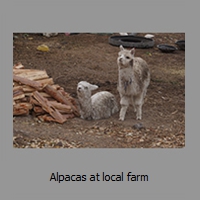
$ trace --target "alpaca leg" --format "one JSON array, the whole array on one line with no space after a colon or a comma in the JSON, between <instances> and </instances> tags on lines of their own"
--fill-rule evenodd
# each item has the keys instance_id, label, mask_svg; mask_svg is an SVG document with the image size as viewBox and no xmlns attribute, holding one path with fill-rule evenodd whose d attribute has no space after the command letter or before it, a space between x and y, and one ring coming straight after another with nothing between
<instances>
[{"instance_id":1,"label":"alpaca leg","mask_svg":"<svg viewBox=\"0 0 200 200\"><path fill-rule=\"evenodd\" d=\"M144 104L144 100L147 92L147 89L144 89L142 100L142 104Z\"/></svg>"},{"instance_id":2,"label":"alpaca leg","mask_svg":"<svg viewBox=\"0 0 200 200\"><path fill-rule=\"evenodd\" d=\"M137 120L141 120L142 118L142 106L143 105L140 104L136 105L136 118Z\"/></svg>"},{"instance_id":3,"label":"alpaca leg","mask_svg":"<svg viewBox=\"0 0 200 200\"><path fill-rule=\"evenodd\" d=\"M133 96L131 99L131 103L134 109L134 112L136 112L135 100Z\"/></svg>"},{"instance_id":4,"label":"alpaca leg","mask_svg":"<svg viewBox=\"0 0 200 200\"><path fill-rule=\"evenodd\" d=\"M135 104L133 104L134 111L136 114L137 110Z\"/></svg>"},{"instance_id":5,"label":"alpaca leg","mask_svg":"<svg viewBox=\"0 0 200 200\"><path fill-rule=\"evenodd\" d=\"M119 120L124 121L125 116L128 106L126 105L121 105L120 115L119 116Z\"/></svg>"},{"instance_id":6,"label":"alpaca leg","mask_svg":"<svg viewBox=\"0 0 200 200\"><path fill-rule=\"evenodd\" d=\"M120 101L121 108L119 116L119 120L124 121L124 120L128 106L129 106L129 102L127 98L123 97L122 97Z\"/></svg>"},{"instance_id":7,"label":"alpaca leg","mask_svg":"<svg viewBox=\"0 0 200 200\"><path fill-rule=\"evenodd\" d=\"M143 95L141 95L135 99L135 103L136 113L136 118L137 120L141 120L142 118L142 111L143 99Z\"/></svg>"}]
</instances>

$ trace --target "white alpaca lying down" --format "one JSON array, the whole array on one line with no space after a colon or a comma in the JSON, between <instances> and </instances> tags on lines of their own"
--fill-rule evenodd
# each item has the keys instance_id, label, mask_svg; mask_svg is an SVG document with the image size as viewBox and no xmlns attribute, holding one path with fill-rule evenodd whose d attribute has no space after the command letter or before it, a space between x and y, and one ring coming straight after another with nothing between
<instances>
[{"instance_id":1,"label":"white alpaca lying down","mask_svg":"<svg viewBox=\"0 0 200 200\"><path fill-rule=\"evenodd\" d=\"M78 83L77 88L77 93L80 105L80 110L81 118L84 119L90 120L95 119L93 120L99 119L108 118L113 114L119 111L118 106L118 105L114 95L109 92L105 91L98 92L95 94L91 96L91 91L97 89L98 87L97 85L93 85L85 81L82 81Z\"/></svg>"}]
</instances>

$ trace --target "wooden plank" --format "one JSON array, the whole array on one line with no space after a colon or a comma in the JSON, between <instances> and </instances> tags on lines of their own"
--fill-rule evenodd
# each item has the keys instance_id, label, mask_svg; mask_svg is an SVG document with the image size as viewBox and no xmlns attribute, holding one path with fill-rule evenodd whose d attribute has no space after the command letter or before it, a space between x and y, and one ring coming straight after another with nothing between
<instances>
[{"instance_id":1,"label":"wooden plank","mask_svg":"<svg viewBox=\"0 0 200 200\"><path fill-rule=\"evenodd\" d=\"M26 97L23 98L15 100L16 103L20 103L25 102L30 103L28 98Z\"/></svg>"},{"instance_id":2,"label":"wooden plank","mask_svg":"<svg viewBox=\"0 0 200 200\"><path fill-rule=\"evenodd\" d=\"M46 113L42 108L41 106L35 106L33 107L33 111L34 111L36 115L41 115Z\"/></svg>"},{"instance_id":3,"label":"wooden plank","mask_svg":"<svg viewBox=\"0 0 200 200\"><path fill-rule=\"evenodd\" d=\"M13 106L13 115L28 115L30 110L32 109L32 104L28 103L18 103L14 105Z\"/></svg>"},{"instance_id":4,"label":"wooden plank","mask_svg":"<svg viewBox=\"0 0 200 200\"><path fill-rule=\"evenodd\" d=\"M77 108L64 96L63 97L62 93L54 89L52 86L48 85L44 87L43 90L44 91L55 99L59 102L60 102L67 105L71 106L72 110L73 108L73 112L76 116L80 116L80 115Z\"/></svg>"},{"instance_id":5,"label":"wooden plank","mask_svg":"<svg viewBox=\"0 0 200 200\"><path fill-rule=\"evenodd\" d=\"M49 101L49 104L55 107L60 113L65 114L63 113L68 114L74 113L73 112L73 108L72 110L71 106L60 103L56 101Z\"/></svg>"},{"instance_id":6,"label":"wooden plank","mask_svg":"<svg viewBox=\"0 0 200 200\"><path fill-rule=\"evenodd\" d=\"M36 89L36 88L26 85L22 85L23 91L26 93L30 93L35 91Z\"/></svg>"},{"instance_id":7,"label":"wooden plank","mask_svg":"<svg viewBox=\"0 0 200 200\"><path fill-rule=\"evenodd\" d=\"M44 92L39 92L41 95L42 96L46 98L47 98L48 101L51 97L51 96ZM26 92L24 93L26 97L30 97L33 96L33 92L38 91L36 90L35 90L31 92Z\"/></svg>"},{"instance_id":8,"label":"wooden plank","mask_svg":"<svg viewBox=\"0 0 200 200\"><path fill-rule=\"evenodd\" d=\"M46 72L45 70L28 69L13 69L13 74L18 76L21 77L26 78L33 81L44 79L49 78L49 77Z\"/></svg>"},{"instance_id":9,"label":"wooden plank","mask_svg":"<svg viewBox=\"0 0 200 200\"><path fill-rule=\"evenodd\" d=\"M26 78L14 75L13 76L13 80L17 82L19 82L26 85L30 86L38 90L42 90L43 88L42 84L32 80L30 80Z\"/></svg>"},{"instance_id":10,"label":"wooden plank","mask_svg":"<svg viewBox=\"0 0 200 200\"><path fill-rule=\"evenodd\" d=\"M19 85L13 87L13 91L15 91L19 90L23 92L23 87Z\"/></svg>"},{"instance_id":11,"label":"wooden plank","mask_svg":"<svg viewBox=\"0 0 200 200\"><path fill-rule=\"evenodd\" d=\"M71 106L60 103L56 101L51 101L53 100L49 101L48 100L49 105L50 105L54 107L62 114L72 114L73 112L73 108L72 110ZM32 105L40 106L40 104L35 98L31 97L30 98L30 103L34 104Z\"/></svg>"},{"instance_id":12,"label":"wooden plank","mask_svg":"<svg viewBox=\"0 0 200 200\"><path fill-rule=\"evenodd\" d=\"M20 62L16 64L12 67L15 69L21 69L25 67L23 66Z\"/></svg>"},{"instance_id":13,"label":"wooden plank","mask_svg":"<svg viewBox=\"0 0 200 200\"><path fill-rule=\"evenodd\" d=\"M52 85L53 83L53 79L52 78L48 78L48 79L39 80L35 81L37 82L43 86L44 87L48 84ZM36 90L35 88L27 85L20 85L23 87L23 91L26 92L32 92Z\"/></svg>"},{"instance_id":14,"label":"wooden plank","mask_svg":"<svg viewBox=\"0 0 200 200\"><path fill-rule=\"evenodd\" d=\"M75 99L74 98L70 96L71 95L63 90L65 89L60 89L62 90L59 90L63 96L65 96L71 103L72 104L76 107L77 110L77 105Z\"/></svg>"},{"instance_id":15,"label":"wooden plank","mask_svg":"<svg viewBox=\"0 0 200 200\"><path fill-rule=\"evenodd\" d=\"M48 114L43 114L45 115L39 115L38 118L42 121L50 122L54 122L55 120L53 117ZM65 120L72 118L74 118L74 114L66 114L62 116L66 119Z\"/></svg>"},{"instance_id":16,"label":"wooden plank","mask_svg":"<svg viewBox=\"0 0 200 200\"><path fill-rule=\"evenodd\" d=\"M53 85L54 83L53 78L47 78L43 79L37 80L37 82L41 83L43 86L49 84L49 85Z\"/></svg>"},{"instance_id":17,"label":"wooden plank","mask_svg":"<svg viewBox=\"0 0 200 200\"><path fill-rule=\"evenodd\" d=\"M40 104L43 109L44 110L52 116L56 122L60 123L64 123L66 120L59 111L52 106L46 98L42 97L42 95L40 95L38 91L34 91L36 92L33 92L33 96Z\"/></svg>"},{"instance_id":18,"label":"wooden plank","mask_svg":"<svg viewBox=\"0 0 200 200\"><path fill-rule=\"evenodd\" d=\"M71 114L63 114L63 116L66 120L72 118L76 117L75 116L72 112Z\"/></svg>"},{"instance_id":19,"label":"wooden plank","mask_svg":"<svg viewBox=\"0 0 200 200\"><path fill-rule=\"evenodd\" d=\"M34 96L30 96L30 101L29 101L32 105L41 106L41 104L34 98L32 97Z\"/></svg>"},{"instance_id":20,"label":"wooden plank","mask_svg":"<svg viewBox=\"0 0 200 200\"><path fill-rule=\"evenodd\" d=\"M13 100L21 99L25 97L23 90L24 89L20 86L15 86L13 89Z\"/></svg>"}]
</instances>

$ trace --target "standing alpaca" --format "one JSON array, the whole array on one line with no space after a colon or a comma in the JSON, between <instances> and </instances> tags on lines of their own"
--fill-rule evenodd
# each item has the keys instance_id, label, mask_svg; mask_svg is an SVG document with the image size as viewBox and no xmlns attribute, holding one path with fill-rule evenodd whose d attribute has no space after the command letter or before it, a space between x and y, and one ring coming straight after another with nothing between
<instances>
[{"instance_id":1,"label":"standing alpaca","mask_svg":"<svg viewBox=\"0 0 200 200\"><path fill-rule=\"evenodd\" d=\"M80 105L80 110L81 118L84 119L90 120L95 119L93 120L107 118L118 111L118 105L114 95L109 92L105 91L98 92L95 94L91 96L91 90L95 90L99 87L97 85L93 85L85 81L82 81L78 83L77 89L77 93Z\"/></svg>"},{"instance_id":2,"label":"standing alpaca","mask_svg":"<svg viewBox=\"0 0 200 200\"><path fill-rule=\"evenodd\" d=\"M122 45L121 44L117 59L119 75L118 78L118 89L120 96L121 100L120 101L121 108L119 116L119 120L124 120L128 106L131 104L134 106L134 110L136 113L136 119L138 120L142 119L142 106L144 102L144 98L146 94L148 85L149 85L150 81L150 74L148 66L146 62L142 58L138 57L134 57L135 52L135 48L134 48L130 50L124 49Z\"/></svg>"}]
</instances>

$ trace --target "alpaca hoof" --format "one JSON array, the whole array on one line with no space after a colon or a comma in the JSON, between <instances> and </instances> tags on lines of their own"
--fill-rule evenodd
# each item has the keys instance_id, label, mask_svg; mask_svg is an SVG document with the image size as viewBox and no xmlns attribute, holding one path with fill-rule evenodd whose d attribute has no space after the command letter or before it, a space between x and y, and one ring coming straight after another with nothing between
<instances>
[{"instance_id":1,"label":"alpaca hoof","mask_svg":"<svg viewBox=\"0 0 200 200\"><path fill-rule=\"evenodd\" d=\"M124 121L124 118L119 118L119 121Z\"/></svg>"},{"instance_id":2,"label":"alpaca hoof","mask_svg":"<svg viewBox=\"0 0 200 200\"><path fill-rule=\"evenodd\" d=\"M142 118L141 117L137 117L136 120L141 120Z\"/></svg>"}]
</instances>

